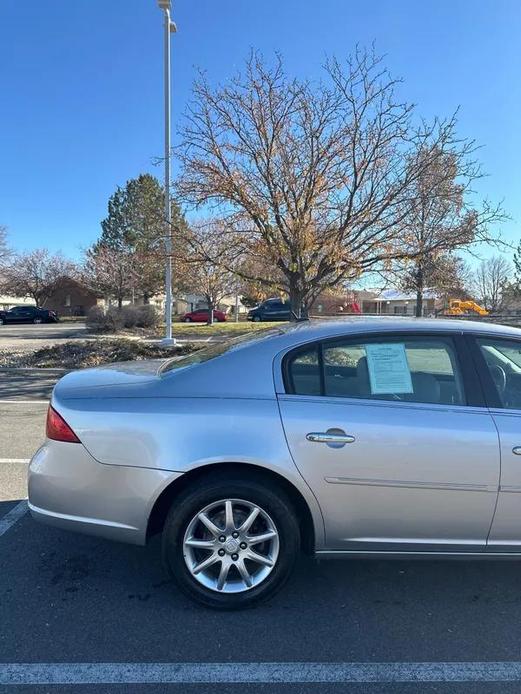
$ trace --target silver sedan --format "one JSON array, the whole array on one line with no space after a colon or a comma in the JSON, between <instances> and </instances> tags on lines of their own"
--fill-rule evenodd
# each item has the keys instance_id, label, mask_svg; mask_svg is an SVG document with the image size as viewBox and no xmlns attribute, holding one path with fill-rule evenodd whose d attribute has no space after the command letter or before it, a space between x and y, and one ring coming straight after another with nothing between
<instances>
[{"instance_id":1,"label":"silver sedan","mask_svg":"<svg viewBox=\"0 0 521 694\"><path fill-rule=\"evenodd\" d=\"M34 518L57 526L136 544L145 544L150 536L161 531L165 565L180 589L206 605L221 608L244 607L274 594L287 580L300 550L321 557L521 557L521 329L449 320L354 320L303 323L213 346L167 362L136 362L80 371L65 376L55 388L48 414L46 441L32 459L29 475L29 506Z\"/></svg>"}]
</instances>

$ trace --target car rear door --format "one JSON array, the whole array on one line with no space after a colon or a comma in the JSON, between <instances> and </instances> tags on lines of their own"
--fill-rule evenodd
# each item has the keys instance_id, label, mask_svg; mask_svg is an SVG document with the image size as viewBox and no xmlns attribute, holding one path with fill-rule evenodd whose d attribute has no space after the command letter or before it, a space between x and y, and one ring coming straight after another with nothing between
<instances>
[{"instance_id":1,"label":"car rear door","mask_svg":"<svg viewBox=\"0 0 521 694\"><path fill-rule=\"evenodd\" d=\"M488 546L491 551L521 547L521 339L482 335L467 338L474 347L473 353L485 391L488 404L499 435L501 458L501 477L497 507L488 542Z\"/></svg>"},{"instance_id":2,"label":"car rear door","mask_svg":"<svg viewBox=\"0 0 521 694\"><path fill-rule=\"evenodd\" d=\"M8 319L10 323L19 323L28 322L28 318L29 314L28 309L21 307L15 307L8 312Z\"/></svg>"},{"instance_id":3,"label":"car rear door","mask_svg":"<svg viewBox=\"0 0 521 694\"><path fill-rule=\"evenodd\" d=\"M285 381L278 394L283 425L293 460L319 501L325 520L327 548L331 550L356 551L391 549L405 551L479 551L484 550L498 494L500 460L496 428L484 404L463 339L459 336L435 334L385 334L377 336L349 338L309 345L284 357Z\"/></svg>"}]
</instances>

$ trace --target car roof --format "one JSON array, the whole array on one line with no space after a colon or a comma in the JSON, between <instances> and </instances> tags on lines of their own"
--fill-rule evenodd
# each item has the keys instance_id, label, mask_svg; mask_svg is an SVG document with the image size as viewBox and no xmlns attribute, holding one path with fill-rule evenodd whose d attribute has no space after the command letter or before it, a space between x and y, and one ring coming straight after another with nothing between
<instances>
[{"instance_id":1,"label":"car roof","mask_svg":"<svg viewBox=\"0 0 521 694\"><path fill-rule=\"evenodd\" d=\"M384 317L380 316L368 317L345 317L338 319L314 319L307 321L303 321L287 326L284 331L289 336L291 335L296 342L318 339L351 333L409 331L434 332L479 333L510 335L517 338L521 337L521 329L510 326L482 321L455 319L396 317Z\"/></svg>"}]
</instances>

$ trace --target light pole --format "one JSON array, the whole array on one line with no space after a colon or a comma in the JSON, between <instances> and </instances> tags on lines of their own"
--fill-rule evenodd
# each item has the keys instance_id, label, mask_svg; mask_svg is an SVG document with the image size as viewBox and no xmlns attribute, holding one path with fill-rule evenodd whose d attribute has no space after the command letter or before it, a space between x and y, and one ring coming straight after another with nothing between
<instances>
[{"instance_id":1,"label":"light pole","mask_svg":"<svg viewBox=\"0 0 521 694\"><path fill-rule=\"evenodd\" d=\"M165 122L164 149L164 179L165 201L165 219L166 229L165 246L166 256L165 279L165 336L161 343L172 346L175 342L172 336L172 241L170 195L170 154L171 144L170 140L171 134L171 98L170 93L171 89L170 62L170 34L177 31L176 23L172 21L170 16L171 8L171 0L158 0L158 4L164 13L164 118Z\"/></svg>"}]
</instances>

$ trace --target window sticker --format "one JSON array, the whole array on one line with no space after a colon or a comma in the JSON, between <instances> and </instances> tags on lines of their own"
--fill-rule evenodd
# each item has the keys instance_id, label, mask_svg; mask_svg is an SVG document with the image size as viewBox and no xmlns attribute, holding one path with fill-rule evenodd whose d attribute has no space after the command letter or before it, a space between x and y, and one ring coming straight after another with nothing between
<instances>
[{"instance_id":1,"label":"window sticker","mask_svg":"<svg viewBox=\"0 0 521 694\"><path fill-rule=\"evenodd\" d=\"M383 344L369 344L365 346L371 391L374 395L394 393L398 394L413 393L411 375L406 354L404 343L385 343Z\"/></svg>"}]
</instances>

